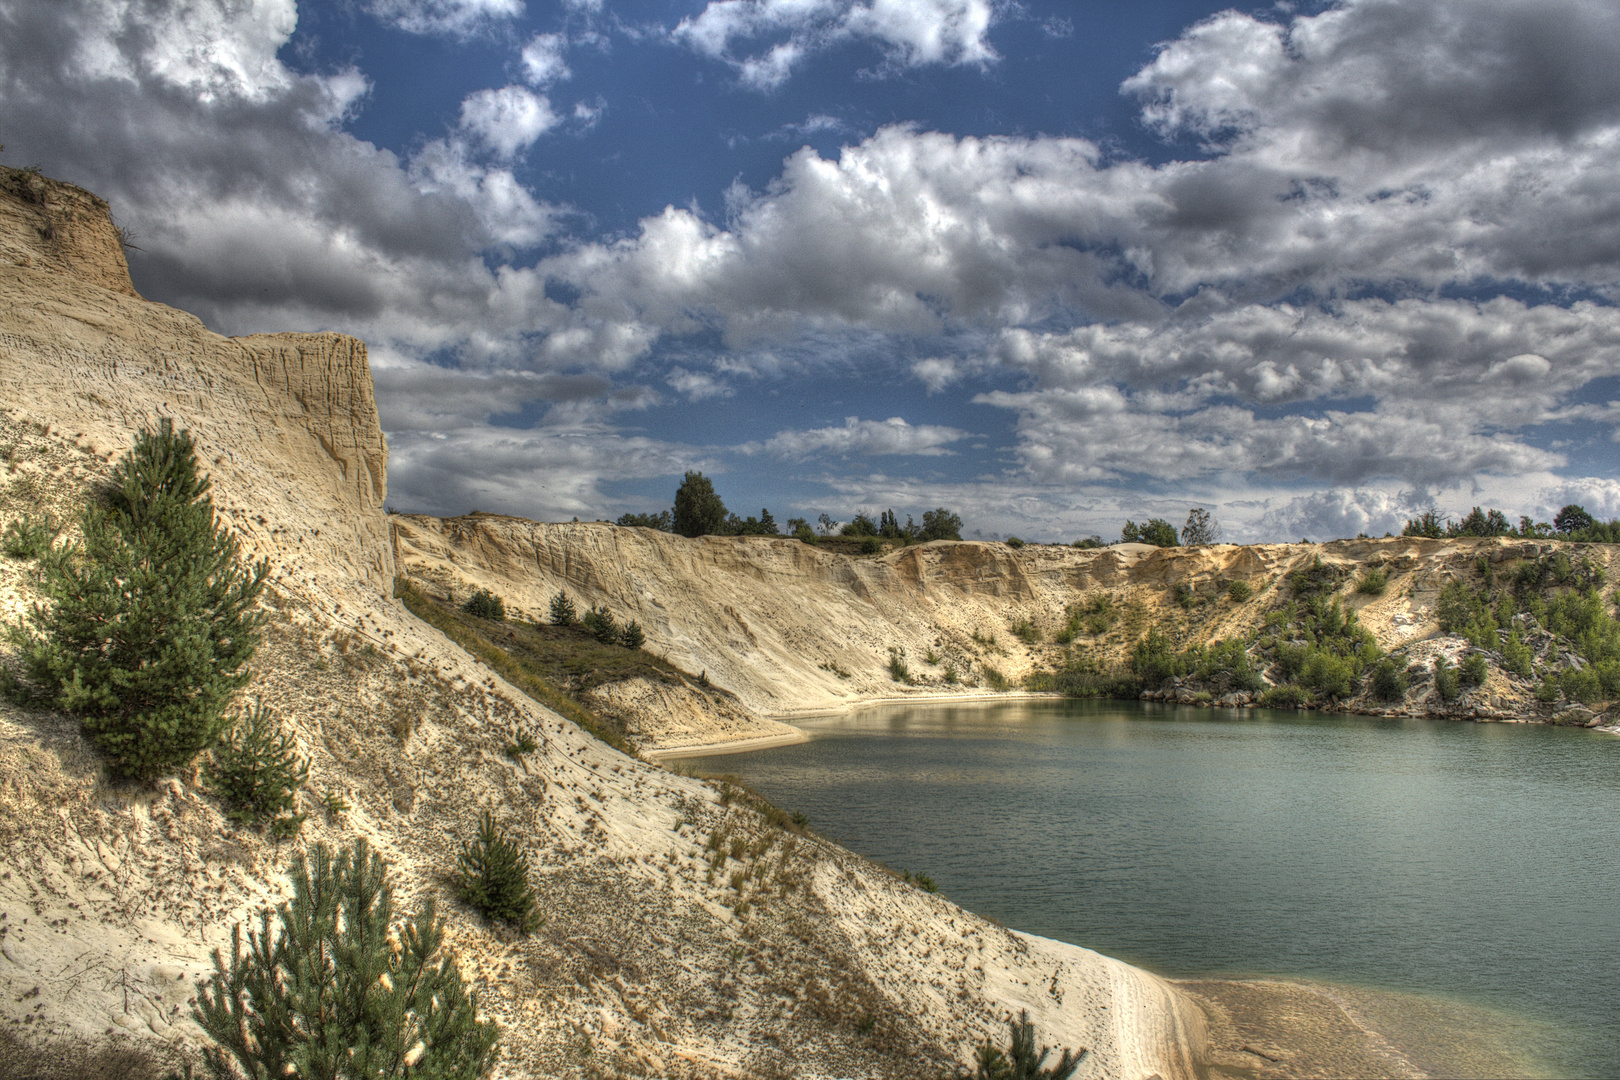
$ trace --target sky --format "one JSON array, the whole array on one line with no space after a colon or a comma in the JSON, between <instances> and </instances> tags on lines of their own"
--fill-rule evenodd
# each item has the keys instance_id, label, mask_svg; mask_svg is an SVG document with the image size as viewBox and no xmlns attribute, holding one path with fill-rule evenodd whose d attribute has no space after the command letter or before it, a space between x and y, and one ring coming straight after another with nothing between
<instances>
[{"instance_id":1,"label":"sky","mask_svg":"<svg viewBox=\"0 0 1620 1080\"><path fill-rule=\"evenodd\" d=\"M32 166L100 193L135 239L130 271L143 296L196 313L215 331L342 330L366 341L390 452L390 504L402 511L592 520L667 508L685 470L703 470L733 512L809 518L955 509L969 538L1117 539L1124 523L1211 509L1228 541L1383 535L1430 505L1457 517L1477 504L1545 520L1570 501L1603 518L1620 516L1620 11L1614 0L1349 0L1239 8L1180 0L0 0L0 163Z\"/></svg>"}]
</instances>

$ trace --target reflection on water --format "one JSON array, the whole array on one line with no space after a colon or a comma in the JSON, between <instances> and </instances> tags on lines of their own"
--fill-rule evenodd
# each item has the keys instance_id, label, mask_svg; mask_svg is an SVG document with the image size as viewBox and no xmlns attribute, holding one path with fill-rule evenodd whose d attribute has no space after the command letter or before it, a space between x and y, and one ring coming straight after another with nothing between
<instances>
[{"instance_id":1,"label":"reflection on water","mask_svg":"<svg viewBox=\"0 0 1620 1080\"><path fill-rule=\"evenodd\" d=\"M1527 1050L1548 1069L1571 1075L1620 1075L1620 1039L1611 1026L1620 977L1608 943L1610 914L1620 883L1610 832L1620 801L1620 740L1565 729L1200 709L1107 702L1019 701L977 706L887 707L810 725L811 743L689 763L698 770L739 773L785 808L805 811L821 832L893 867L929 873L952 900L1021 930L1078 943L1175 977L1238 974L1306 978L1450 997L1526 1017Z\"/></svg>"}]
</instances>

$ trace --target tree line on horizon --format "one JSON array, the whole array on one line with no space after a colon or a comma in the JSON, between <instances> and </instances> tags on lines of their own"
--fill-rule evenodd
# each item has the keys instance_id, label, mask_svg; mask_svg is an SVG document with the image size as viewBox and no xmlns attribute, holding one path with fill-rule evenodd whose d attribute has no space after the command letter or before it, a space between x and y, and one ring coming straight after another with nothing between
<instances>
[{"instance_id":1,"label":"tree line on horizon","mask_svg":"<svg viewBox=\"0 0 1620 1080\"><path fill-rule=\"evenodd\" d=\"M627 527L645 527L693 538L708 535L725 536L752 535L775 536L785 535L812 542L835 533L847 537L893 539L908 543L936 540L961 540L962 518L943 506L923 513L920 526L909 514L903 527L892 509L883 511L875 522L866 511L858 511L850 521L840 523L824 512L818 518L819 533L806 518L789 518L782 529L768 508L762 508L760 517L742 517L728 510L709 479L699 471L688 471L676 492L672 508L652 513L624 513L614 524Z\"/></svg>"}]
</instances>

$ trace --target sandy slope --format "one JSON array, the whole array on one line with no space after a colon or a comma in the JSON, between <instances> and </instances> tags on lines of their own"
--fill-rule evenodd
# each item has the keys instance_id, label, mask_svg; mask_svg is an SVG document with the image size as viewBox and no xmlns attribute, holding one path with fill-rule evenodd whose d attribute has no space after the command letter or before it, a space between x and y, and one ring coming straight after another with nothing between
<instances>
[{"instance_id":1,"label":"sandy slope","mask_svg":"<svg viewBox=\"0 0 1620 1080\"><path fill-rule=\"evenodd\" d=\"M999 929L819 839L784 832L710 787L616 753L518 693L389 598L396 557L384 512L386 448L378 426L363 345L335 334L219 338L189 315L135 297L99 201L63 184L19 188L13 173L0 212L0 517L76 510L139 428L167 415L192 431L214 480L216 504L252 556L272 562L271 621L249 693L272 703L312 764L305 842L365 835L388 857L404 906L437 895L461 966L505 1030L503 1076L935 1076L1019 1008L1029 1008L1043 1041L1092 1049L1081 1077L1195 1076L1203 1015L1165 981L1084 950ZM71 719L0 706L0 1020L31 1037L127 1037L180 1044L193 1035L185 999L231 923L280 893L290 850L227 824L194 772L154 786L109 785ZM523 940L487 926L449 897L444 880L458 842L488 807L527 845L548 924ZM737 609L712 629L778 663L804 652L792 687L754 656L713 672L762 713L849 700L838 677L810 678L818 643L797 643L784 611L780 630ZM1044 597L1059 578L1011 567L986 550L902 557L881 573L996 598ZM850 590L870 592L872 610L858 609L864 652L839 653L857 687L878 687L868 659L895 641L881 593L860 572L847 575ZM601 528L590 579L631 596L627 533ZM15 620L34 598L28 566L0 565L0 612ZM699 576L733 564L717 543L646 565ZM678 635L678 611L645 622L673 656L701 662L701 652ZM772 547L785 572L834 576L845 571L787 545ZM506 758L503 747L524 730L542 745L523 762ZM511 552L526 560L542 549L570 582L568 544ZM814 617L835 623L852 616L830 597ZM319 803L339 795L350 809L328 817ZM902 643L919 650L927 631L912 628ZM405 522L428 543L431 528Z\"/></svg>"}]
</instances>

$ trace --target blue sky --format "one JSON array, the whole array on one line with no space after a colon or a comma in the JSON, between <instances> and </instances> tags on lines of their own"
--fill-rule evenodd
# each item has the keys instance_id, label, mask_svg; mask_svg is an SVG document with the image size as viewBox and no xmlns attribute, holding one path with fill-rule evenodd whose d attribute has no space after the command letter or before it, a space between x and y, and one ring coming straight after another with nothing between
<instances>
[{"instance_id":1,"label":"blue sky","mask_svg":"<svg viewBox=\"0 0 1620 1080\"><path fill-rule=\"evenodd\" d=\"M367 340L391 451L391 501L400 509L591 519L666 507L684 470L703 468L733 510L787 517L956 508L973 535L1066 540L1205 505L1235 541L1380 534L1430 504L1459 515L1477 502L1544 519L1571 500L1604 517L1620 515L1620 183L1620 8L1587 0L1354 0L1233 8L1195 2L1053 3L986 0L232 0L0 0L0 134L6 164L32 164L103 194L139 239L131 270L144 296L193 311L221 333L337 329Z\"/></svg>"}]
</instances>

